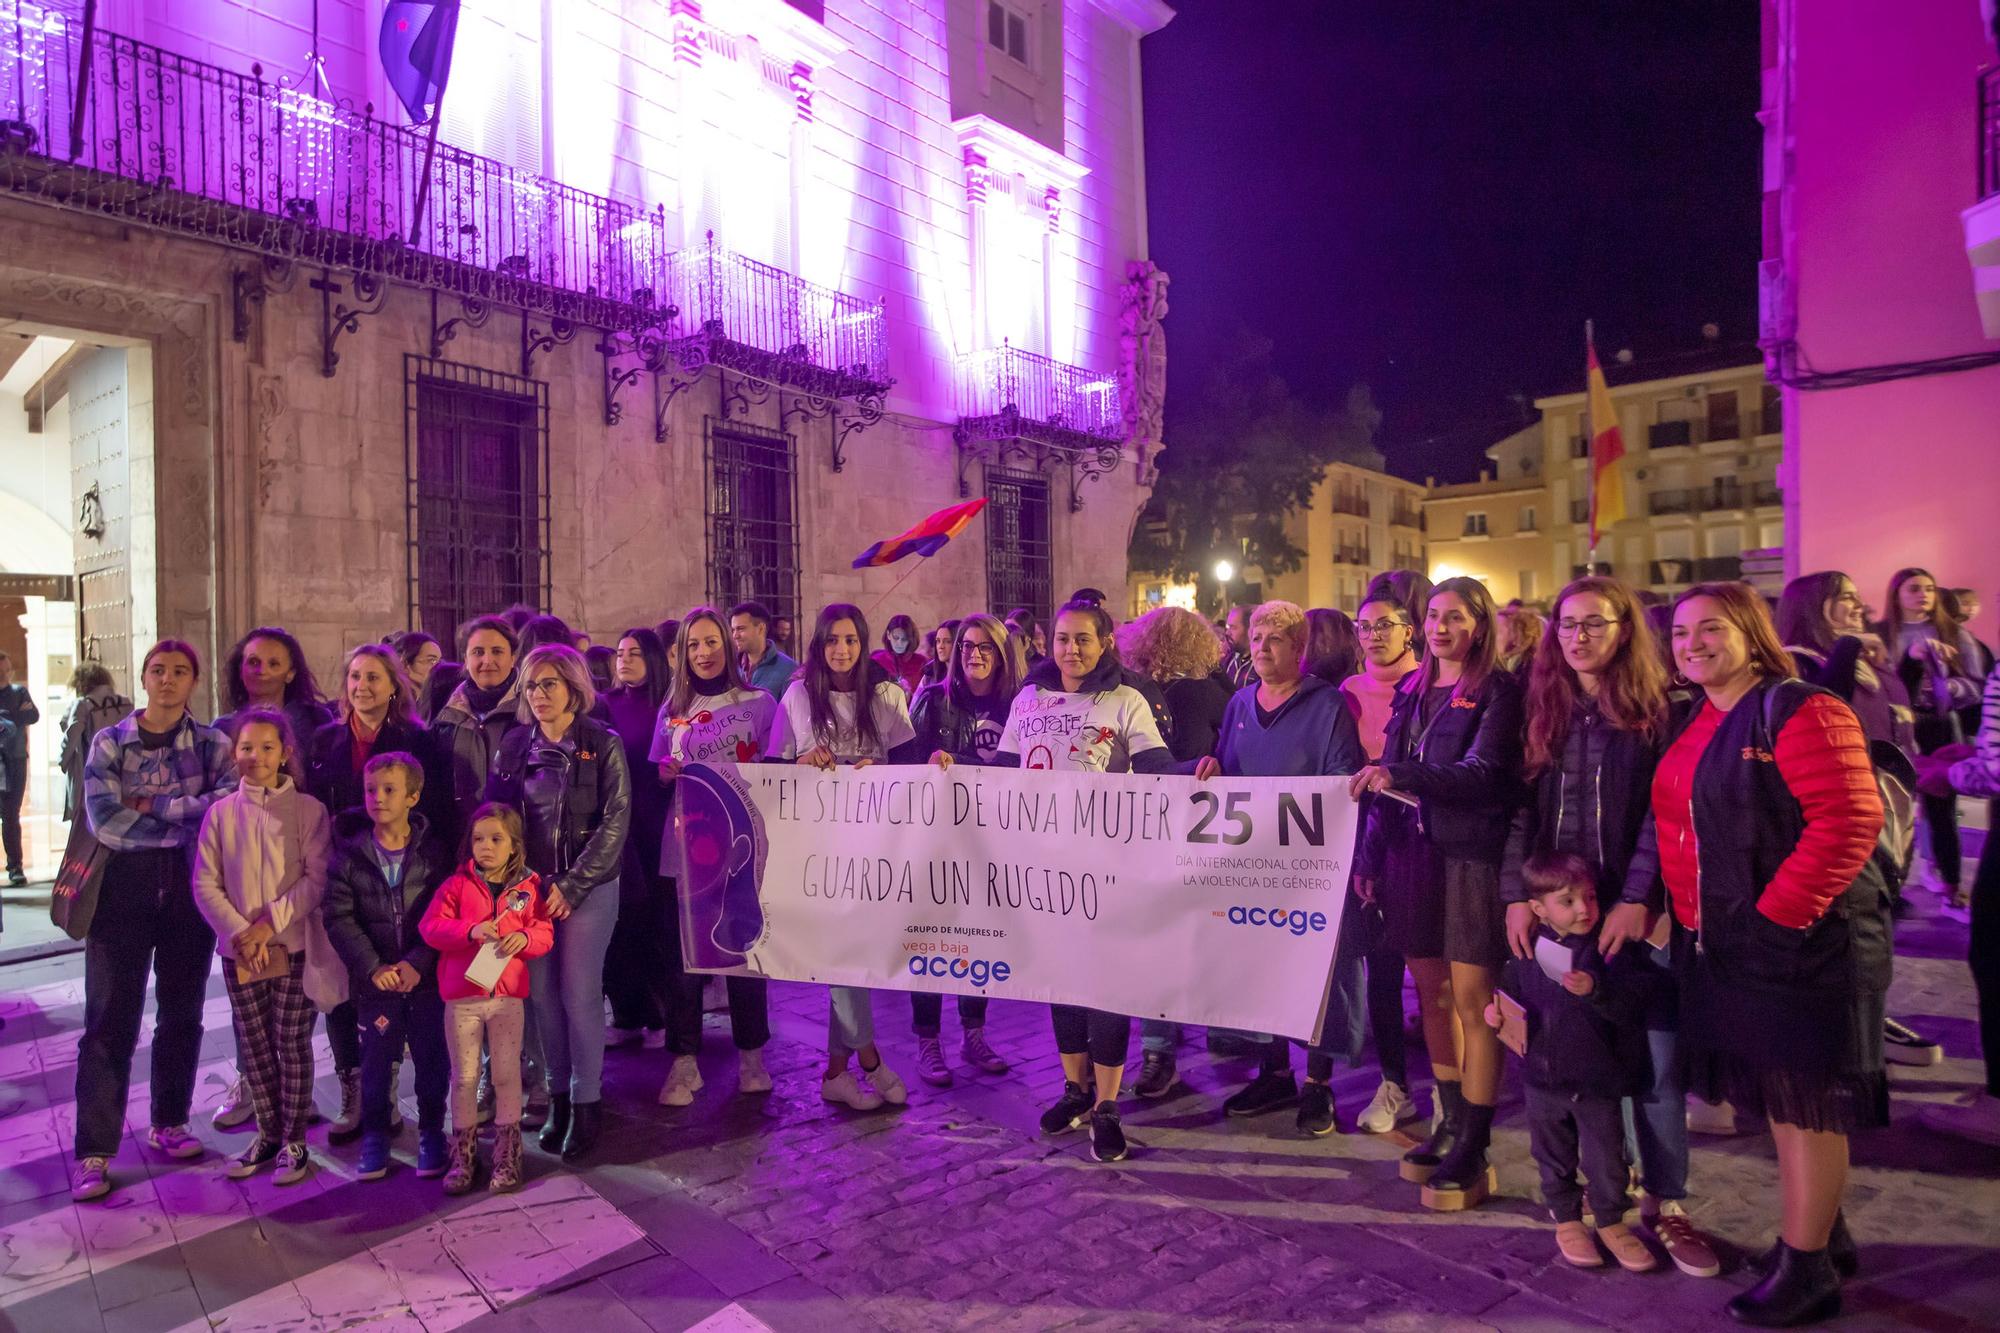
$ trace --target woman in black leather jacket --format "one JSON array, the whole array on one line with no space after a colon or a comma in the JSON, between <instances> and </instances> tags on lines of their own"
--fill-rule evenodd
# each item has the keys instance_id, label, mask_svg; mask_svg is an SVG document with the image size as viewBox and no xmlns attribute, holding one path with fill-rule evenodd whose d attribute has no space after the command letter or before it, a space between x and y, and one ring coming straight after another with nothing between
<instances>
[{"instance_id":1,"label":"woman in black leather jacket","mask_svg":"<svg viewBox=\"0 0 2000 1333\"><path fill-rule=\"evenodd\" d=\"M1011 636L1001 622L991 615L978 614L947 623L953 627L952 651L944 679L920 687L910 712L918 750L942 768L955 762L980 765L992 762L1014 696L1025 673L1025 654L1018 636ZM934 1086L949 1086L954 1079L941 1047L942 995L911 991L913 1031L918 1041L919 1076ZM982 1032L989 1002L982 996L959 995L956 1003L963 1031L962 1056L967 1064L988 1073L1005 1073L1010 1064L992 1048Z\"/></svg>"},{"instance_id":2,"label":"woman in black leather jacket","mask_svg":"<svg viewBox=\"0 0 2000 1333\"><path fill-rule=\"evenodd\" d=\"M506 733L493 760L485 797L520 808L526 825L528 864L541 877L550 915L556 923L554 948L530 962L530 1013L540 1035L550 1079L552 1108L538 1140L545 1151L559 1150L567 1163L587 1158L602 1131L601 1076L605 1040L603 975L605 956L618 914L618 879L630 818L631 790L623 747L609 727L589 715L596 698L584 661L573 648L545 644L526 655L520 670L521 696L530 717Z\"/></svg>"}]
</instances>

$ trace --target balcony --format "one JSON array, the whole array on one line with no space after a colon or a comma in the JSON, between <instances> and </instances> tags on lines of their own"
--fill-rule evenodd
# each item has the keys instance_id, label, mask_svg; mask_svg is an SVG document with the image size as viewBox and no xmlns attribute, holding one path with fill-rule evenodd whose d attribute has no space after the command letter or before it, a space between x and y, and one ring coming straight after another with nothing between
<instances>
[{"instance_id":1,"label":"balcony","mask_svg":"<svg viewBox=\"0 0 2000 1333\"><path fill-rule=\"evenodd\" d=\"M1652 561L1649 565L1649 583L1656 586L1683 587L1696 583L1737 581L1741 578L1741 557L1732 555L1697 558L1670 558Z\"/></svg>"},{"instance_id":2,"label":"balcony","mask_svg":"<svg viewBox=\"0 0 2000 1333\"><path fill-rule=\"evenodd\" d=\"M1579 434L1570 437L1569 446L1569 454L1572 459L1587 459L1590 455L1591 440L1583 435Z\"/></svg>"},{"instance_id":3,"label":"balcony","mask_svg":"<svg viewBox=\"0 0 2000 1333\"><path fill-rule=\"evenodd\" d=\"M1370 548L1366 546L1343 545L1334 549L1331 562L1336 565L1358 566L1366 568L1372 565Z\"/></svg>"},{"instance_id":4,"label":"balcony","mask_svg":"<svg viewBox=\"0 0 2000 1333\"><path fill-rule=\"evenodd\" d=\"M1984 70L1978 77L1978 160L1977 201L1960 213L1967 253L1974 270L1974 285L1985 336L2000 339L2000 65Z\"/></svg>"},{"instance_id":5,"label":"balcony","mask_svg":"<svg viewBox=\"0 0 2000 1333\"><path fill-rule=\"evenodd\" d=\"M1693 492L1685 489L1670 489L1651 492L1648 498L1648 512L1652 515L1680 515L1691 514L1695 508L1695 497Z\"/></svg>"},{"instance_id":6,"label":"balcony","mask_svg":"<svg viewBox=\"0 0 2000 1333\"><path fill-rule=\"evenodd\" d=\"M1590 514L1590 501L1587 497L1582 499L1574 499L1570 502L1569 511L1570 522L1574 524L1585 524L1589 522Z\"/></svg>"},{"instance_id":7,"label":"balcony","mask_svg":"<svg viewBox=\"0 0 2000 1333\"><path fill-rule=\"evenodd\" d=\"M1020 461L1038 470L1052 463L1066 468L1071 476L1071 511L1081 507L1079 484L1110 472L1120 463L1125 430L1116 378L1014 348L1004 342L1001 347L960 354L954 364L958 422L954 435L959 451L960 495L971 495L970 462L976 459L994 464Z\"/></svg>"},{"instance_id":8,"label":"balcony","mask_svg":"<svg viewBox=\"0 0 2000 1333\"><path fill-rule=\"evenodd\" d=\"M1782 504L1782 490L1775 481L1758 481L1751 485L1751 503L1757 507L1777 506Z\"/></svg>"},{"instance_id":9,"label":"balcony","mask_svg":"<svg viewBox=\"0 0 2000 1333\"><path fill-rule=\"evenodd\" d=\"M1332 513L1367 518L1370 514L1370 502L1365 495L1337 492L1331 497L1330 506Z\"/></svg>"},{"instance_id":10,"label":"balcony","mask_svg":"<svg viewBox=\"0 0 2000 1333\"><path fill-rule=\"evenodd\" d=\"M21 0L0 17L0 188L64 208L101 215L262 255L268 262L261 280L288 283L292 264L352 272L351 291L366 306L383 279L457 295L474 309L497 304L545 316L574 326L633 331L659 323L665 215L562 185L439 142L425 189L427 134L265 79L259 66L246 75L99 29L84 52L82 26ZM236 333L245 333L245 300L239 279Z\"/></svg>"},{"instance_id":11,"label":"balcony","mask_svg":"<svg viewBox=\"0 0 2000 1333\"><path fill-rule=\"evenodd\" d=\"M1687 420L1658 422L1651 425L1648 431L1649 448L1656 451L1669 448L1687 446L1694 443L1695 423Z\"/></svg>"},{"instance_id":12,"label":"balcony","mask_svg":"<svg viewBox=\"0 0 2000 1333\"><path fill-rule=\"evenodd\" d=\"M1392 508L1387 521L1392 526L1399 526L1422 531L1425 527L1425 518L1420 508L1398 502Z\"/></svg>"},{"instance_id":13,"label":"balcony","mask_svg":"<svg viewBox=\"0 0 2000 1333\"><path fill-rule=\"evenodd\" d=\"M857 398L878 407L890 383L883 304L843 294L721 247L711 231L700 247L667 255L663 267L665 292L679 310L678 321L671 327L668 347L687 372L711 364L820 399Z\"/></svg>"}]
</instances>

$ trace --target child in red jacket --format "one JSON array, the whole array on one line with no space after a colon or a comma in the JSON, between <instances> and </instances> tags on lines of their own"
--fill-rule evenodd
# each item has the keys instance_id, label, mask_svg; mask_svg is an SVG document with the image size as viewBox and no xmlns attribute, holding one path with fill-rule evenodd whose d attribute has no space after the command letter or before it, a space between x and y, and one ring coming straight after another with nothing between
<instances>
[{"instance_id":1,"label":"child in red jacket","mask_svg":"<svg viewBox=\"0 0 2000 1333\"><path fill-rule=\"evenodd\" d=\"M525 959L547 953L553 944L553 924L546 912L538 877L526 869L523 820L513 807L491 801L476 809L470 831L470 860L440 886L420 922L420 935L439 955L438 978L452 1060L452 1131L444 1191L457 1196L472 1189L477 1170L477 1088L483 1044L488 1048L490 1076L494 1088L496 1133L490 1189L506 1193L521 1184L521 1054L529 980ZM497 978L485 974L498 961Z\"/></svg>"}]
</instances>

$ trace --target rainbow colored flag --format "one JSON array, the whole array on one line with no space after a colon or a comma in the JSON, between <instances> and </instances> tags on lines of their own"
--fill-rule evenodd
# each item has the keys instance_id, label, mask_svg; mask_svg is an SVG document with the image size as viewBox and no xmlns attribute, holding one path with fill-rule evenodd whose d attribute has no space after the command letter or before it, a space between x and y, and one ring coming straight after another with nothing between
<instances>
[{"instance_id":1,"label":"rainbow colored flag","mask_svg":"<svg viewBox=\"0 0 2000 1333\"><path fill-rule=\"evenodd\" d=\"M934 554L963 530L989 501L982 497L942 509L932 514L904 533L874 544L854 559L852 567L858 569L888 565L913 554L927 557Z\"/></svg>"}]
</instances>

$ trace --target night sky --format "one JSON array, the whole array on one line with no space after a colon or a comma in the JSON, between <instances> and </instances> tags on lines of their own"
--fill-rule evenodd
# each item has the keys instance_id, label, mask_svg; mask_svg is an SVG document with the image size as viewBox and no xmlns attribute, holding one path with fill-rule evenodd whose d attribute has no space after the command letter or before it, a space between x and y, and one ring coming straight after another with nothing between
<instances>
[{"instance_id":1,"label":"night sky","mask_svg":"<svg viewBox=\"0 0 2000 1333\"><path fill-rule=\"evenodd\" d=\"M1471 480L1487 446L1525 421L1514 397L1581 390L1583 320L1594 317L1601 356L1629 347L1641 362L1703 348L1702 325L1719 324L1722 344L1754 344L1759 249L1759 6L1751 0L1517 0L1453 5L1432 0L1173 0L1178 17L1142 44L1152 258L1170 272L1168 446L1176 409L1202 382L1197 367L1248 331L1275 340L1277 370L1304 397L1336 405L1356 380L1369 383L1386 415L1379 441L1393 471L1414 479Z\"/></svg>"}]
</instances>

